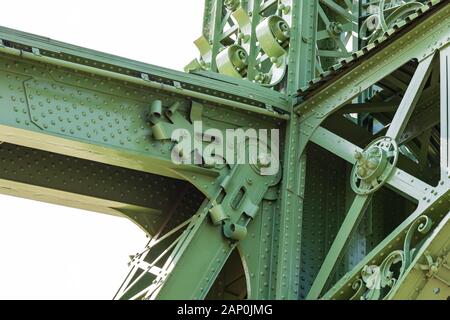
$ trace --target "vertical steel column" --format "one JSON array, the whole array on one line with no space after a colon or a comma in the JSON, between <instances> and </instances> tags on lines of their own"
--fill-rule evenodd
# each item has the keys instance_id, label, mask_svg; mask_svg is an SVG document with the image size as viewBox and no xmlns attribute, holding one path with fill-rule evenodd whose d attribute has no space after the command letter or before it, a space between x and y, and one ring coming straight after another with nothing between
<instances>
[{"instance_id":1,"label":"vertical steel column","mask_svg":"<svg viewBox=\"0 0 450 320\"><path fill-rule=\"evenodd\" d=\"M440 137L440 146L441 160L440 158L441 166L441 179L444 181L448 180L450 176L450 172L449 171L450 167L449 160L450 162L449 133L450 127L449 118L450 96L450 45L441 50L440 55L440 95L441 123L440 128L441 132Z\"/></svg>"},{"instance_id":2,"label":"vertical steel column","mask_svg":"<svg viewBox=\"0 0 450 320\"><path fill-rule=\"evenodd\" d=\"M212 11L214 15L209 19L210 23L210 44L212 47L212 52L211 71L216 72L217 68L216 60L215 58L219 52L220 47L221 47L220 43L220 39L223 31L222 26L223 11L224 9L223 0L214 0L214 6Z\"/></svg>"},{"instance_id":3,"label":"vertical steel column","mask_svg":"<svg viewBox=\"0 0 450 320\"><path fill-rule=\"evenodd\" d=\"M257 73L256 64L257 56L259 52L259 49L256 44L257 41L256 36L252 36L250 40L250 46L248 62L248 72L247 79L251 81L254 80ZM261 5L262 0L254 0L249 2L252 7L252 14L251 18L252 26L252 35L255 35L256 29L261 20L260 14L259 13Z\"/></svg>"},{"instance_id":4,"label":"vertical steel column","mask_svg":"<svg viewBox=\"0 0 450 320\"><path fill-rule=\"evenodd\" d=\"M288 95L292 95L296 93L298 89L306 85L308 81L314 78L315 73L316 55L316 41L318 10L318 0L294 0L292 9L291 36L289 54L287 87Z\"/></svg>"},{"instance_id":5,"label":"vertical steel column","mask_svg":"<svg viewBox=\"0 0 450 320\"><path fill-rule=\"evenodd\" d=\"M214 5L214 0L205 0L203 18L203 25L202 34L204 37L209 39L211 34L211 21L213 17L213 13L212 9Z\"/></svg>"},{"instance_id":6,"label":"vertical steel column","mask_svg":"<svg viewBox=\"0 0 450 320\"><path fill-rule=\"evenodd\" d=\"M276 295L276 299L298 299L299 293L300 257L303 202L306 166L306 154L299 154L300 123L298 115L293 112L286 130L286 137L283 174L280 203L280 227ZM318 0L293 0L292 5L291 36L288 67L287 93L290 97L301 87L305 86L309 80L313 78L315 70L317 8Z\"/></svg>"}]
</instances>

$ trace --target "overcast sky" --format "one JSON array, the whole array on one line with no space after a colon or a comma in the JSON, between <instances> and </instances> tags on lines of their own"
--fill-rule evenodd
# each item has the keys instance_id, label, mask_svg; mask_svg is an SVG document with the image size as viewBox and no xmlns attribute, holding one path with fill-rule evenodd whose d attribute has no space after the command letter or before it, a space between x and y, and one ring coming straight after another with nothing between
<instances>
[{"instance_id":1,"label":"overcast sky","mask_svg":"<svg viewBox=\"0 0 450 320\"><path fill-rule=\"evenodd\" d=\"M124 219L22 199L0 195L0 299L111 299L128 272L128 255L138 252L146 243L145 235L137 226ZM1 7L0 25L15 29L161 66L181 70L183 66L198 55L195 47L192 43L201 33L203 0L173 0L155 1L129 0L125 1L89 0L66 1L54 0L24 0L20 1L3 1Z\"/></svg>"}]
</instances>

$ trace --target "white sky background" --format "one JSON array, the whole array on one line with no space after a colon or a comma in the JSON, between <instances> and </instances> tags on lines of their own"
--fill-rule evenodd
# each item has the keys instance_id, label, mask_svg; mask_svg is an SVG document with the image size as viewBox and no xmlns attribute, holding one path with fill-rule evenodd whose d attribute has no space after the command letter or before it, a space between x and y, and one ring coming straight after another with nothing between
<instances>
[{"instance_id":1,"label":"white sky background","mask_svg":"<svg viewBox=\"0 0 450 320\"><path fill-rule=\"evenodd\" d=\"M136 226L124 219L22 199L0 195L0 299L111 299L128 272L128 256L141 250L146 244L145 234ZM19 1L2 1L0 20L0 25L85 47L165 67L182 70L183 66L199 55L192 42L201 34L203 0L129 0L125 1L107 0L79 0L75 1L47 0L23 0Z\"/></svg>"}]
</instances>

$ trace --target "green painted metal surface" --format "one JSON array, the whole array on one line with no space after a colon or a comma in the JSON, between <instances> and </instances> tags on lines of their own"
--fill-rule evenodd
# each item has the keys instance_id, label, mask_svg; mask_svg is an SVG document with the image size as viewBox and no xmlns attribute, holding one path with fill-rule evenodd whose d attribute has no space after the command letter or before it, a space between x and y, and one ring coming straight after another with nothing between
<instances>
[{"instance_id":1,"label":"green painted metal surface","mask_svg":"<svg viewBox=\"0 0 450 320\"><path fill-rule=\"evenodd\" d=\"M195 42L200 56L187 65L183 73L133 61L0 27L0 192L128 218L141 227L150 239L147 246L130 260L130 272L114 297L120 299L448 299L449 271L448 263L450 166L449 161L450 5L447 1L257 0L205 0L203 31ZM237 153L224 154L218 149L238 145ZM251 134L253 129L270 131L270 138ZM195 147L187 151L182 147L193 139ZM244 138L227 134L239 129ZM244 162L233 162L244 154ZM183 135L174 136L182 128Z\"/></svg>"}]
</instances>

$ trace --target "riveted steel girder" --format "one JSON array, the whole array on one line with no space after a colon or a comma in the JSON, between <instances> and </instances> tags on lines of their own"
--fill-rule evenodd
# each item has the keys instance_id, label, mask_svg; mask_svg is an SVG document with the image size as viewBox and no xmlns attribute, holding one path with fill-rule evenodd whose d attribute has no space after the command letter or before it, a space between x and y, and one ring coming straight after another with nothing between
<instances>
[{"instance_id":1,"label":"riveted steel girder","mask_svg":"<svg viewBox=\"0 0 450 320\"><path fill-rule=\"evenodd\" d=\"M200 299L207 298L294 299L380 299L445 297L448 283L446 241L448 237L449 181L448 123L450 3L436 0L385 5L377 16L381 20L374 33L377 37L360 37L365 23L373 18L366 2L339 0L266 0L242 1L206 0L203 35L195 42L202 57L188 65L186 74L105 54L0 27L0 142L0 192L126 217L138 224L148 234L149 244L130 260L131 271L117 293L115 299ZM230 129L280 129L281 172L267 176L262 174L262 158L255 164L210 165L205 162L178 165L172 160L176 147L171 134L178 128L195 135L194 122L202 121L201 143L219 139L205 130L223 133ZM242 142L245 149L253 141L250 137ZM410 288L418 283L421 289L412 294Z\"/></svg>"},{"instance_id":2,"label":"riveted steel girder","mask_svg":"<svg viewBox=\"0 0 450 320\"><path fill-rule=\"evenodd\" d=\"M213 128L221 130L241 128L251 123L253 128L269 129L278 127L289 117L283 113L287 103L279 94L265 89L247 90L249 99L236 90L236 83L189 75L141 65L62 44L13 32L6 31L0 37L3 41L0 50L0 93L0 139L5 147L11 146L23 154L28 150L39 159L44 167L54 165L48 158L56 157L61 166L67 165L71 159L81 167L71 166L66 170L87 175L92 165L106 177L96 173L91 183L99 188L89 192L90 188L77 189L78 183L67 183L64 178L60 186L56 173L54 180L42 185L42 172L36 167L37 174L5 177L13 181L5 181L5 193L125 216L138 223L150 236L152 240L167 247L155 248L149 256L139 261L146 273L131 274L132 293L139 294L138 287L152 298L173 297L177 291L184 296L187 292L194 297L205 297L238 242L230 246L220 227L213 225L209 219L210 201L199 211L200 219L195 214L203 198L213 198L229 169L198 165L178 165L173 162L171 151L175 143L159 129L177 127L179 120L188 130L194 120L201 120L206 129ZM136 172L136 178L142 183L157 176L146 188L136 189L144 194L140 200L120 199L125 189L138 187L130 187L132 172ZM258 192L250 192L244 201L246 213L256 217L264 194L263 188L257 187ZM154 122L151 106L154 101L160 101L164 112L177 105L176 118ZM183 265L177 267L177 261L204 262L194 270L208 275L206 287L200 286L205 277L189 277ZM242 257L249 260L248 265L266 265L254 251L254 246L242 243ZM251 237L259 236L262 230L275 222L261 209L265 213L264 226L258 222L249 225L248 232ZM252 284L254 297L270 296L270 288L258 288L263 279L272 275L262 273ZM121 173L113 181L124 180L111 195L97 194L103 182L114 188L110 174ZM184 293L170 283L176 278L192 280ZM200 244L204 245L204 250L211 253L202 260L196 259L191 253ZM179 192L186 187L186 180L202 192L203 197L191 187L185 192ZM251 179L246 174L238 177L234 185ZM260 92L271 98L262 98L263 104L253 99ZM220 260L212 272L210 263L220 256ZM157 259L148 271L148 263L145 259ZM53 169L63 175L68 174L57 167ZM152 282L157 279L157 293ZM158 220L151 216L157 210ZM252 84L243 84L248 88L252 88ZM270 256L266 254L264 260L269 260ZM153 185L158 191L151 191ZM260 185L255 178L255 186Z\"/></svg>"},{"instance_id":3,"label":"riveted steel girder","mask_svg":"<svg viewBox=\"0 0 450 320\"><path fill-rule=\"evenodd\" d=\"M116 73L120 78L112 78L114 72L101 70L97 74L93 74L95 68L85 69L83 65L45 56L42 50L37 54L10 47L2 49L2 90L3 104L1 120L0 140L33 148L75 156L95 161L180 179L187 179L185 171L204 180L204 185L213 181L218 175L217 171L194 166L183 168L174 165L171 160L171 143L152 141L149 117L151 102L157 99L162 100L166 107L178 102L182 111L188 113L192 98L186 99L182 88L174 90L182 94L175 94L172 90L165 91L166 85ZM245 114L237 109L226 111L220 107L216 108L204 108L203 121L211 127L244 126L247 122ZM262 115L254 120L255 127L273 127L279 120ZM247 115L251 117L256 114L247 110ZM146 83L153 85L147 89ZM225 121L220 126L221 118ZM29 45L27 41L22 46ZM174 82L182 79L177 78Z\"/></svg>"},{"instance_id":4,"label":"riveted steel girder","mask_svg":"<svg viewBox=\"0 0 450 320\"><path fill-rule=\"evenodd\" d=\"M404 196L414 197L418 204L416 210L371 252L349 273L331 288L322 298L329 299L340 299L345 298L360 299L390 299L400 287L412 260L416 257L416 252L422 247L412 235L417 230L426 236L433 224L427 221L440 222L448 210L448 176L442 162L447 157L444 152L441 156L441 178L437 186L427 184L412 176L408 175L397 168L386 182ZM401 103L386 134L392 134L394 139L401 140L402 132L408 123L406 119L399 121L399 117L408 117L412 110L407 111L406 104L412 106L421 93L421 89L415 89L408 95L408 90L426 82L432 65L432 55L420 63ZM354 155L358 147L320 127L314 135L313 141L350 162L355 163ZM440 73L441 78L440 91L444 98L448 93L446 86L448 74L446 67L447 47L441 47L439 52L435 55L439 65L433 64L434 73ZM319 275L310 293L312 299L319 297L321 288L318 283L324 284L324 275ZM441 145L444 149L448 142L448 133L444 130L441 134ZM401 272L394 276L391 270L392 266L400 262ZM441 109L444 115L448 107L448 99L441 99ZM345 221L342 226L342 232L355 224ZM340 244L345 243L348 237L341 239L337 237L335 241ZM321 271L331 266L325 261ZM334 256L335 252L331 249L329 256ZM441 122L445 123L446 118L441 118ZM418 246L413 250L414 245ZM326 135L328 139L323 139ZM390 279L395 279L389 283Z\"/></svg>"},{"instance_id":5,"label":"riveted steel girder","mask_svg":"<svg viewBox=\"0 0 450 320\"><path fill-rule=\"evenodd\" d=\"M392 299L397 300L448 300L450 295L450 269L449 262L450 254L449 247L450 237L448 236L450 231L450 216L448 213L420 248L420 252L416 253L416 258L411 263L400 283L392 293Z\"/></svg>"}]
</instances>

